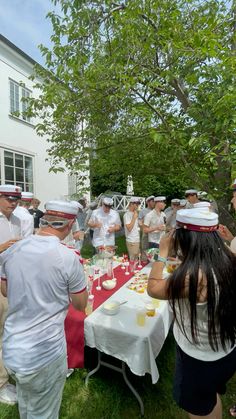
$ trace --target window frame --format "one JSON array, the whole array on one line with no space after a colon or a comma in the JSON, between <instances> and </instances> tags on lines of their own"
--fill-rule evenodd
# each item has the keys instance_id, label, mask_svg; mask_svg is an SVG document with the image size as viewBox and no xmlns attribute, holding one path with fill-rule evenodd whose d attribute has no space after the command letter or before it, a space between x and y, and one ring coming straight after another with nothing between
<instances>
[{"instance_id":1,"label":"window frame","mask_svg":"<svg viewBox=\"0 0 236 419\"><path fill-rule=\"evenodd\" d=\"M27 153L16 150L10 149L4 147L0 147L0 173L1 183L12 184L22 187L22 191L28 191L34 193L35 188L34 161L34 155L27 154ZM6 167L13 168L13 180L6 179ZM5 163L5 159L6 155L5 153L11 153L13 157L13 165ZM18 170L23 170L23 181L17 180L16 174ZM16 163L17 159L17 156L21 156L23 164L21 167ZM27 166L27 159L31 159L30 162L31 166L29 169ZM27 174L28 176L30 171L30 178L27 179Z\"/></svg>"},{"instance_id":2,"label":"window frame","mask_svg":"<svg viewBox=\"0 0 236 419\"><path fill-rule=\"evenodd\" d=\"M22 121L32 125L32 119L29 117L24 115L24 113L27 109L26 103L21 100L27 97L31 97L32 95L32 91L27 87L26 87L24 83L20 83L16 81L11 78L9 78L9 113L12 117L17 118Z\"/></svg>"}]
</instances>

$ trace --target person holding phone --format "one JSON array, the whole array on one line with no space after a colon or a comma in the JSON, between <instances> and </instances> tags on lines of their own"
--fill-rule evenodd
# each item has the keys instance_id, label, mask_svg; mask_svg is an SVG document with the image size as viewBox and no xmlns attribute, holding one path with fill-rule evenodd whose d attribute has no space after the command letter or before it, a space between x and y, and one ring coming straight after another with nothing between
<instances>
[{"instance_id":1,"label":"person holding phone","mask_svg":"<svg viewBox=\"0 0 236 419\"><path fill-rule=\"evenodd\" d=\"M174 322L173 332L176 343L176 368L174 382L174 397L178 405L185 410L190 418L197 418L218 419L222 418L222 409L220 395L225 393L227 381L233 376L236 369L236 268L236 257L224 243L218 232L218 214L197 208L193 209L179 210L176 217L176 228L162 238L160 242L160 250L157 262L154 262L148 283L148 294L155 298L168 300L173 310ZM170 248L173 242L176 253L180 254L182 263L166 280L162 279L164 265Z\"/></svg>"}]
</instances>

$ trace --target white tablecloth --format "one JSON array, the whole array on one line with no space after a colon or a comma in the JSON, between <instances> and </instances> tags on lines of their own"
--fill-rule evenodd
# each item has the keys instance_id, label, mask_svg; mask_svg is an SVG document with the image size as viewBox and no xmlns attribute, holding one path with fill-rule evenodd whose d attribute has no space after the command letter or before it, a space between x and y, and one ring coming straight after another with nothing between
<instances>
[{"instance_id":1,"label":"white tablecloth","mask_svg":"<svg viewBox=\"0 0 236 419\"><path fill-rule=\"evenodd\" d=\"M172 319L172 315L167 301L161 301L154 317L146 317L146 321L145 326L138 326L136 322L136 313L138 307L144 307L146 301L151 299L146 293L140 294L127 288L127 284L132 281L132 279L115 293L107 301L114 300L122 302L128 300L126 304L122 305L118 314L111 316L103 313L101 306L85 319L84 327L85 333L85 342L89 347L96 348L100 351L119 359L125 362L133 373L142 377L146 373L151 374L153 384L157 382L159 378L159 374L155 359L159 353L167 336ZM150 266L143 268L142 272L147 273L150 271Z\"/></svg>"}]
</instances>

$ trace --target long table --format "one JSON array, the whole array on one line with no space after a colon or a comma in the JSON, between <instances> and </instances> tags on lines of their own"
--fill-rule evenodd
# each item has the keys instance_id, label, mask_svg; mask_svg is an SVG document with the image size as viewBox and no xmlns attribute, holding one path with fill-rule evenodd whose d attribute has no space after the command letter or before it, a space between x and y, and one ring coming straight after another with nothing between
<instances>
[{"instance_id":1,"label":"long table","mask_svg":"<svg viewBox=\"0 0 236 419\"><path fill-rule=\"evenodd\" d=\"M85 319L84 324L85 344L91 348L95 348L99 351L98 364L96 368L88 374L86 381L88 384L88 379L92 375L103 365L122 372L126 382L138 400L141 408L141 414L144 414L144 407L141 398L129 382L127 382L127 377L125 371L126 364L134 374L142 376L149 372L151 376L153 384L157 382L159 378L159 374L155 359L158 356L166 338L172 321L172 314L167 301L160 301L154 317L146 317L146 324L142 327L137 325L136 318L137 309L144 306L147 301L152 299L146 293L140 294L126 287L133 280L131 279L108 299L107 302L113 300L122 302L127 300L127 303L121 306L118 314L112 316L104 314L101 306ZM121 360L122 364L122 368L120 369L102 361L102 355L103 353ZM150 264L142 269L142 273L150 273Z\"/></svg>"}]
</instances>

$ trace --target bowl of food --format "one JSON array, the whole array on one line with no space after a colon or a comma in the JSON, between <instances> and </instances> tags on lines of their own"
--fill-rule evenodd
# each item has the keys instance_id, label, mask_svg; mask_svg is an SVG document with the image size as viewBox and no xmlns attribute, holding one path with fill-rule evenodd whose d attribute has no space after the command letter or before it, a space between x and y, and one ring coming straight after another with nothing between
<instances>
[{"instance_id":1,"label":"bowl of food","mask_svg":"<svg viewBox=\"0 0 236 419\"><path fill-rule=\"evenodd\" d=\"M112 258L115 254L117 247L118 246L100 246L98 249L98 257L103 259L104 258Z\"/></svg>"},{"instance_id":2,"label":"bowl of food","mask_svg":"<svg viewBox=\"0 0 236 419\"><path fill-rule=\"evenodd\" d=\"M102 306L102 310L105 314L110 315L114 315L118 313L120 309L120 303L117 301L113 300L105 302Z\"/></svg>"},{"instance_id":3,"label":"bowl of food","mask_svg":"<svg viewBox=\"0 0 236 419\"><path fill-rule=\"evenodd\" d=\"M158 255L159 251L159 249L157 248L152 248L148 249L145 253L147 258L149 262L154 262L154 256L157 255Z\"/></svg>"},{"instance_id":4,"label":"bowl of food","mask_svg":"<svg viewBox=\"0 0 236 419\"><path fill-rule=\"evenodd\" d=\"M115 288L116 284L116 281L114 280L106 280L102 282L102 287L107 290L111 290L111 289Z\"/></svg>"},{"instance_id":5,"label":"bowl of food","mask_svg":"<svg viewBox=\"0 0 236 419\"><path fill-rule=\"evenodd\" d=\"M180 260L176 259L172 258L174 259L168 259L166 263L166 269L168 273L172 273L174 272L176 268L178 268L181 262Z\"/></svg>"}]
</instances>

